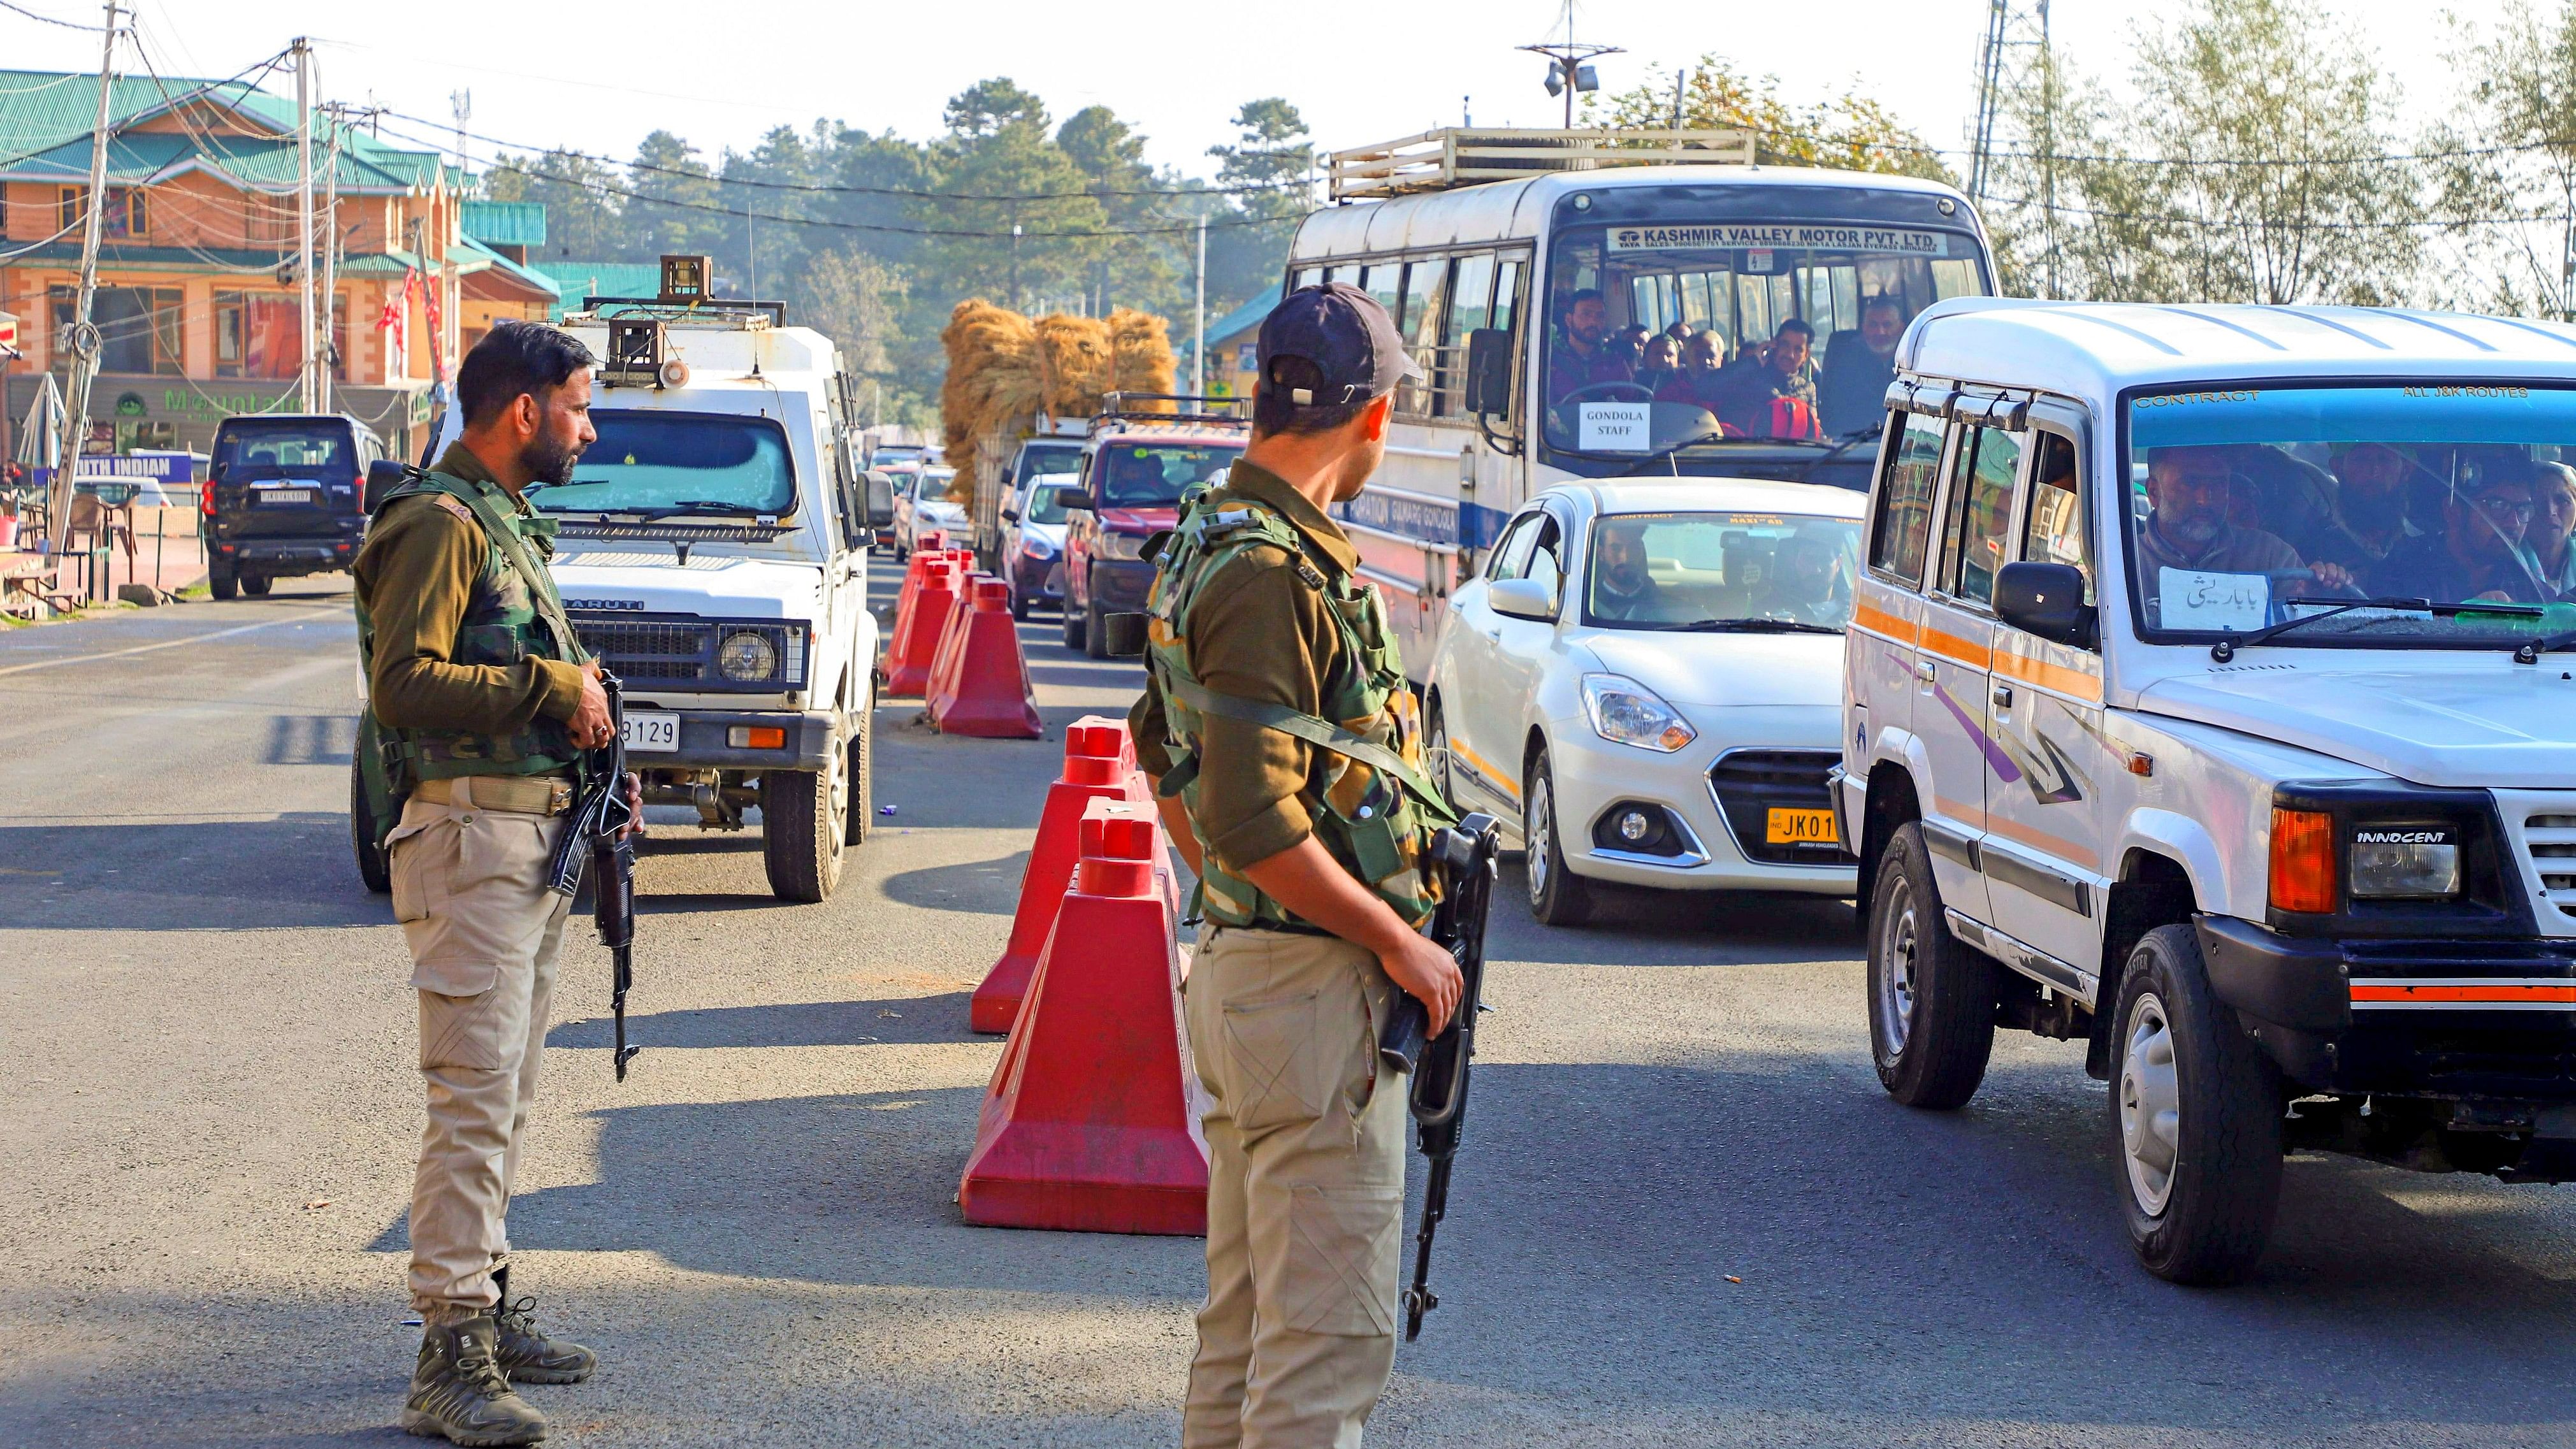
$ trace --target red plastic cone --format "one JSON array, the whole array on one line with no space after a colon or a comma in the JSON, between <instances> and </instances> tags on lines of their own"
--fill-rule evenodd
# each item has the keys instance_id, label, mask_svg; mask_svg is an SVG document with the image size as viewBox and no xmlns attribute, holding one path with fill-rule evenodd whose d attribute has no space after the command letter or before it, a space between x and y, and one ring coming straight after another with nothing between
<instances>
[{"instance_id":1,"label":"red plastic cone","mask_svg":"<svg viewBox=\"0 0 2576 1449\"><path fill-rule=\"evenodd\" d=\"M891 669L895 642L903 638L917 607L921 586L931 566L943 560L954 562L959 552L944 549L944 532L933 531L922 535L922 545L911 553L899 591L891 628L887 635L888 667Z\"/></svg>"},{"instance_id":2,"label":"red plastic cone","mask_svg":"<svg viewBox=\"0 0 2576 1449\"><path fill-rule=\"evenodd\" d=\"M1065 760L1058 780L1050 785L1023 878L1008 945L970 1000L970 1029L993 1034L1010 1031L1073 875L1078 856L1082 814L1093 800L1136 800L1133 748L1125 722L1107 716L1085 716L1065 731Z\"/></svg>"},{"instance_id":3,"label":"red plastic cone","mask_svg":"<svg viewBox=\"0 0 2576 1449\"><path fill-rule=\"evenodd\" d=\"M1044 729L1033 699L1033 689L1010 610L1008 584L979 575L968 598L962 598L953 612L933 670L926 703L934 727L943 733L988 738L1041 738Z\"/></svg>"},{"instance_id":4,"label":"red plastic cone","mask_svg":"<svg viewBox=\"0 0 2576 1449\"><path fill-rule=\"evenodd\" d=\"M1155 892L1157 832L1151 813L1128 801L1094 800L1080 822L1081 858L1011 1040L992 1079L958 1196L965 1220L974 1224L1079 1231L1199 1235L1205 1232L1208 1157L1198 1121L1201 1104L1180 1012L1178 959L1171 916Z\"/></svg>"},{"instance_id":5,"label":"red plastic cone","mask_svg":"<svg viewBox=\"0 0 2576 1449\"><path fill-rule=\"evenodd\" d=\"M954 561L944 556L935 559L927 566L914 609L897 633L889 649L886 694L897 697L923 695L939 636L956 599L960 582Z\"/></svg>"}]
</instances>

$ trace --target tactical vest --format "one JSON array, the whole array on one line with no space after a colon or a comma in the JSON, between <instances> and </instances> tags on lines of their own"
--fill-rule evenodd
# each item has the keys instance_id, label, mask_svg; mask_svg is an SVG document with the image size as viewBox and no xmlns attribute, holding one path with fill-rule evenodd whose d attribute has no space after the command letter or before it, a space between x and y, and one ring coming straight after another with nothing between
<instances>
[{"instance_id":1,"label":"tactical vest","mask_svg":"<svg viewBox=\"0 0 2576 1449\"><path fill-rule=\"evenodd\" d=\"M378 513L398 499L418 495L445 495L470 508L487 541L486 555L449 658L458 665L511 667L529 656L578 663L587 658L571 628L544 560L552 555L553 520L523 517L508 494L496 485L471 483L446 474L420 473L384 497ZM565 772L582 760L563 723L539 715L513 734L495 735L459 729L411 728L389 729L377 724L370 708L361 727L387 746L386 775L408 777L392 781L392 795L405 795L416 781L467 775L527 775ZM372 680L374 629L363 600L356 607L362 665Z\"/></svg>"},{"instance_id":2,"label":"tactical vest","mask_svg":"<svg viewBox=\"0 0 2576 1449\"><path fill-rule=\"evenodd\" d=\"M1430 831L1455 821L1457 813L1423 773L1419 724L1382 599L1375 590L1355 583L1329 557L1316 557L1299 531L1271 507L1237 498L1212 507L1204 495L1185 502L1148 598L1148 663L1161 687L1172 767L1163 778L1162 793L1181 795L1196 830L1203 715L1220 714L1291 734L1325 751L1323 804L1313 823L1318 841L1412 926L1428 920L1439 900L1439 877L1423 865ZM1193 673L1186 642L1190 610L1213 577L1256 547L1285 551L1303 580L1322 594L1343 642L1342 663L1319 691L1325 717L1209 691ZM1219 925L1293 930L1293 919L1283 906L1222 864L1201 833L1200 913Z\"/></svg>"}]
</instances>

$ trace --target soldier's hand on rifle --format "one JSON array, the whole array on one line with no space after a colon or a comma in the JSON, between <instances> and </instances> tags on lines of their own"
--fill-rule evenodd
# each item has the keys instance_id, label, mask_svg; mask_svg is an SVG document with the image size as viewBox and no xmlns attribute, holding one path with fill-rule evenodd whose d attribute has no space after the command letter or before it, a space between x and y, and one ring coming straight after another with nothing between
<instances>
[{"instance_id":1,"label":"soldier's hand on rifle","mask_svg":"<svg viewBox=\"0 0 2576 1449\"><path fill-rule=\"evenodd\" d=\"M646 832L640 785L640 774L629 772L623 776L623 787L629 812L629 821L622 834L626 837L640 837Z\"/></svg>"},{"instance_id":2,"label":"soldier's hand on rifle","mask_svg":"<svg viewBox=\"0 0 2576 1449\"><path fill-rule=\"evenodd\" d=\"M606 695L600 682L601 666L596 660L581 665L583 677L582 690L575 712L566 724L574 746L586 750L603 748L610 742L614 732Z\"/></svg>"},{"instance_id":3,"label":"soldier's hand on rifle","mask_svg":"<svg viewBox=\"0 0 2576 1449\"><path fill-rule=\"evenodd\" d=\"M1426 1036L1436 1038L1445 1030L1463 992L1463 979L1457 962L1449 950L1420 935L1405 931L1402 940L1377 953L1382 965L1397 986L1423 1003L1428 1017Z\"/></svg>"}]
</instances>

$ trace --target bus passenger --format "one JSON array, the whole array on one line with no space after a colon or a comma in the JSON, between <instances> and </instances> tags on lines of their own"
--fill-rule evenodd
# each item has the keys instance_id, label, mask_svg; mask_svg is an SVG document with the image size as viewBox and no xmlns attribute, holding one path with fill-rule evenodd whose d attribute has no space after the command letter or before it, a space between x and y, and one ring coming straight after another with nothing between
<instances>
[{"instance_id":1,"label":"bus passenger","mask_svg":"<svg viewBox=\"0 0 2576 1449\"><path fill-rule=\"evenodd\" d=\"M1857 331L1836 331L1828 342L1818 385L1819 407L1824 432L1835 438L1875 429L1884 423L1886 391L1895 378L1895 350L1906 326L1902 308L1896 297L1882 292L1865 301Z\"/></svg>"},{"instance_id":2,"label":"bus passenger","mask_svg":"<svg viewBox=\"0 0 2576 1449\"><path fill-rule=\"evenodd\" d=\"M1728 370L1724 364L1722 339L1714 331L1702 331L1694 334L1682 349L1684 368L1657 389L1654 401L1694 406L1716 413L1725 391L1725 380ZM1720 422L1721 431L1728 436L1741 436L1740 432Z\"/></svg>"},{"instance_id":3,"label":"bus passenger","mask_svg":"<svg viewBox=\"0 0 2576 1449\"><path fill-rule=\"evenodd\" d=\"M1642 360L1633 380L1639 387L1657 393L1682 375L1679 360L1679 346L1670 334L1658 333L1647 338L1642 351Z\"/></svg>"},{"instance_id":4,"label":"bus passenger","mask_svg":"<svg viewBox=\"0 0 2576 1449\"><path fill-rule=\"evenodd\" d=\"M1630 381L1629 369L1610 351L1608 312L1601 293L1593 288L1573 292L1563 313L1559 333L1551 348L1549 372L1549 398L1551 405L1564 402L1571 394L1597 384Z\"/></svg>"},{"instance_id":5,"label":"bus passenger","mask_svg":"<svg viewBox=\"0 0 2576 1449\"><path fill-rule=\"evenodd\" d=\"M1813 439L1823 434L1816 417L1816 388L1807 375L1814 330L1805 320L1793 317L1783 322L1769 343L1752 346L1720 375L1717 412L1718 419L1748 437Z\"/></svg>"}]
</instances>

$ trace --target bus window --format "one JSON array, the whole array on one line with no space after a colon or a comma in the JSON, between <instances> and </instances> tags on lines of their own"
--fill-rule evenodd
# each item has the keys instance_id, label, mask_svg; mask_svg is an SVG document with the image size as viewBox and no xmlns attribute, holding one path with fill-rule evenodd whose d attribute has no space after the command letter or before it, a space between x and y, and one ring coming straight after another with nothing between
<instances>
[{"instance_id":1,"label":"bus window","mask_svg":"<svg viewBox=\"0 0 2576 1449\"><path fill-rule=\"evenodd\" d=\"M1489 326L1508 331L1516 330L1517 325L1523 261L1517 257L1500 260L1497 271L1492 317Z\"/></svg>"},{"instance_id":2,"label":"bus window","mask_svg":"<svg viewBox=\"0 0 2576 1449\"><path fill-rule=\"evenodd\" d=\"M1428 383L1400 383L1394 408L1398 413L1429 415L1433 410L1437 385L1436 364L1443 295L1451 263L1446 259L1415 260L1409 267L1402 324L1407 350L1433 377Z\"/></svg>"},{"instance_id":3,"label":"bus window","mask_svg":"<svg viewBox=\"0 0 2576 1449\"><path fill-rule=\"evenodd\" d=\"M1953 297L1982 295L1983 291L1973 261L1963 260L1936 260L1931 264L1935 300L1945 300Z\"/></svg>"},{"instance_id":4,"label":"bus window","mask_svg":"<svg viewBox=\"0 0 2576 1449\"><path fill-rule=\"evenodd\" d=\"M1434 411L1441 416L1462 416L1465 368L1470 333L1491 326L1495 258L1490 252L1455 259L1446 324L1433 364L1436 392Z\"/></svg>"},{"instance_id":5,"label":"bus window","mask_svg":"<svg viewBox=\"0 0 2576 1449\"><path fill-rule=\"evenodd\" d=\"M1299 270L1296 274L1292 290L1299 290L1318 285L1324 280L1324 270L1318 267L1308 267Z\"/></svg>"},{"instance_id":6,"label":"bus window","mask_svg":"<svg viewBox=\"0 0 2576 1449\"><path fill-rule=\"evenodd\" d=\"M1343 264L1330 269L1329 280L1347 285L1358 286L1360 282L1362 269L1355 264Z\"/></svg>"},{"instance_id":7,"label":"bus window","mask_svg":"<svg viewBox=\"0 0 2576 1449\"><path fill-rule=\"evenodd\" d=\"M1404 324L1402 282L1404 267L1402 262L1372 263L1367 269L1362 289L1370 293L1388 313L1401 331Z\"/></svg>"}]
</instances>

